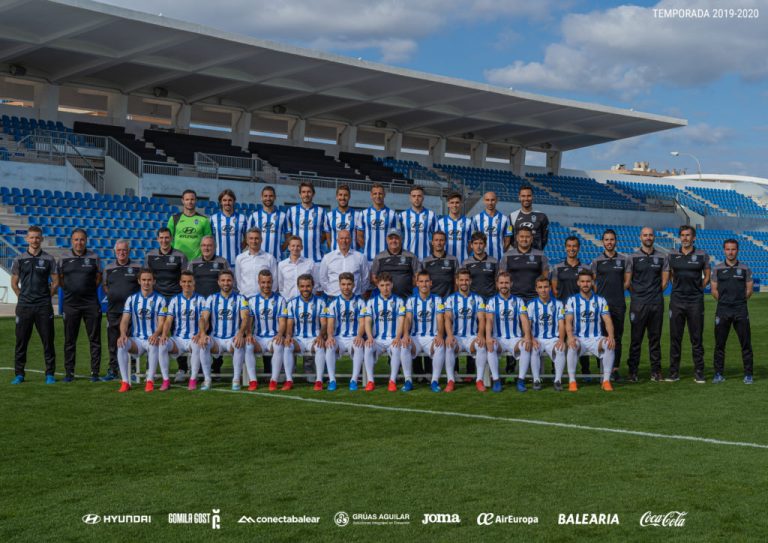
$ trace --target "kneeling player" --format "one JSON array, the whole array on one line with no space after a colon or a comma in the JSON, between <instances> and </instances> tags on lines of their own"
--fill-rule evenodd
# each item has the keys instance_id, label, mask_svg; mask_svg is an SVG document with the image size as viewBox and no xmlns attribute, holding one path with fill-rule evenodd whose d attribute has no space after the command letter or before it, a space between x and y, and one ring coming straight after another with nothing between
<instances>
[{"instance_id":1,"label":"kneeling player","mask_svg":"<svg viewBox=\"0 0 768 543\"><path fill-rule=\"evenodd\" d=\"M335 372L336 364L338 357L346 353L352 357L353 365L352 375L349 384L349 389L355 392L358 388L358 379L363 364L365 347L364 333L365 327L361 322L365 312L365 303L360 296L354 294L354 275L349 272L343 272L339 276L340 295L332 299L327 303L325 311L327 333L326 350L326 362L329 379L328 391L336 391Z\"/></svg>"},{"instance_id":2,"label":"kneeling player","mask_svg":"<svg viewBox=\"0 0 768 543\"><path fill-rule=\"evenodd\" d=\"M432 361L432 368L431 391L440 392L438 381L444 363L445 355L444 328L444 306L440 297L435 294L431 294L432 281L428 271L417 272L417 282L418 294L410 297L406 303L406 317L403 329L400 360L406 375L412 373L412 358L422 353L431 357ZM412 381L406 377L405 385L402 390L407 392L413 389Z\"/></svg>"},{"instance_id":3,"label":"kneeling player","mask_svg":"<svg viewBox=\"0 0 768 543\"><path fill-rule=\"evenodd\" d=\"M283 363L283 355L286 320L284 316L287 304L282 296L273 291L273 277L270 270L265 269L260 271L258 275L259 293L249 299L248 303L253 321L251 337L249 336L245 354L246 366L249 377L249 391L257 390L256 354L273 353L269 387L270 392L277 390L277 382Z\"/></svg>"},{"instance_id":4,"label":"kneeling player","mask_svg":"<svg viewBox=\"0 0 768 543\"><path fill-rule=\"evenodd\" d=\"M446 392L453 392L455 384L455 361L457 352L464 352L477 356L477 367L484 369L486 364L485 331L485 304L481 296L470 292L471 274L467 268L458 269L456 280L458 291L445 298L444 303L445 309L444 316L446 336L445 359L447 379ZM482 372L478 372L478 387L484 388L482 381Z\"/></svg>"},{"instance_id":5,"label":"kneeling player","mask_svg":"<svg viewBox=\"0 0 768 543\"><path fill-rule=\"evenodd\" d=\"M613 391L610 380L614 359L614 352L615 342L613 338L614 331L608 305L605 299L593 292L593 279L592 272L588 270L579 271L577 283L580 291L573 295L567 300L565 312L566 328L568 339L568 347L567 360L569 379L569 391L577 391L576 374L577 361L580 356L593 355L601 360L602 368L602 389L606 391ZM600 323L601 318L608 337L602 337Z\"/></svg>"},{"instance_id":6,"label":"kneeling player","mask_svg":"<svg viewBox=\"0 0 768 543\"><path fill-rule=\"evenodd\" d=\"M294 353L313 353L315 358L316 374L314 390L320 391L324 388L322 384L325 362L324 314L325 304L323 300L314 294L314 280L311 274L302 274L297 279L297 285L300 294L289 301L284 315L286 319L286 334L284 354L284 362L286 377L283 390L291 390L293 383L292 371L295 366Z\"/></svg>"},{"instance_id":7,"label":"kneeling player","mask_svg":"<svg viewBox=\"0 0 768 543\"><path fill-rule=\"evenodd\" d=\"M390 357L391 370L388 391L397 391L396 380L400 364L400 340L402 336L405 318L405 305L400 298L392 294L393 286L393 280L390 272L381 272L377 278L377 285L379 293L368 300L365 311L365 331L367 338L365 344L365 366L368 380L365 391L374 391L374 371L375 363L379 355L388 352ZM413 376L409 373L405 375L406 381L410 380Z\"/></svg>"},{"instance_id":8,"label":"kneeling player","mask_svg":"<svg viewBox=\"0 0 768 543\"><path fill-rule=\"evenodd\" d=\"M536 289L538 297L528 303L524 313L530 322L532 339L530 364L534 382L533 386L534 390L540 390L541 357L544 353L554 362L555 368L554 390L562 391L561 381L565 365L565 341L564 308L562 302L551 297L550 292L550 280L546 277L541 275L536 281Z\"/></svg>"},{"instance_id":9,"label":"kneeling player","mask_svg":"<svg viewBox=\"0 0 768 543\"><path fill-rule=\"evenodd\" d=\"M520 318L526 308L524 301L518 297L511 295L511 275L507 272L500 272L496 280L497 294L487 300L485 309L486 315L486 341L488 352L488 362L492 376L494 392L501 392L502 387L499 375L498 353L502 352L509 353L519 361L520 375L524 376L527 372L530 361L530 347L531 343L530 328L527 318ZM480 391L485 389L481 382L482 374L478 363L477 386ZM526 392L524 380L520 378L517 381L517 391Z\"/></svg>"},{"instance_id":10,"label":"kneeling player","mask_svg":"<svg viewBox=\"0 0 768 543\"><path fill-rule=\"evenodd\" d=\"M130 391L130 355L139 357L147 352L148 367L145 390L151 392L154 388L153 378L158 364L158 348L162 331L162 324L166 310L165 298L154 291L155 280L153 272L149 269L141 269L138 280L141 290L131 295L124 304L123 314L120 324L120 335L117 341L118 350L117 355L122 382L120 392ZM163 370L163 385L166 389L169 384L169 374L167 365ZM128 338L128 331L131 326L133 331L132 336Z\"/></svg>"},{"instance_id":11,"label":"kneeling player","mask_svg":"<svg viewBox=\"0 0 768 543\"><path fill-rule=\"evenodd\" d=\"M212 363L212 353L221 355L228 353L232 353L234 373L232 385L232 390L240 391L240 382L245 351L247 331L250 314L247 299L242 295L233 291L234 276L230 270L220 271L218 278L219 292L210 296L206 300L201 313L197 343L201 350L201 360L204 372L209 371ZM206 334L210 328L212 335Z\"/></svg>"}]
</instances>

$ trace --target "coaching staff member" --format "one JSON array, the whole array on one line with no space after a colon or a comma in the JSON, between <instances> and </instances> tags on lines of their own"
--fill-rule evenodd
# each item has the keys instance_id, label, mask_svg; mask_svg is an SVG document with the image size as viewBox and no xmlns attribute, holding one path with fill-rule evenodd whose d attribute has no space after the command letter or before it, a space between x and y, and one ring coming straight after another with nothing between
<instances>
[{"instance_id":1,"label":"coaching staff member","mask_svg":"<svg viewBox=\"0 0 768 543\"><path fill-rule=\"evenodd\" d=\"M516 245L505 252L499 264L499 272L504 271L510 273L512 280L511 294L521 298L527 303L537 297L536 288L536 281L539 276L549 276L549 261L542 251L533 248L533 233L530 227L524 226L519 226L516 233Z\"/></svg>"},{"instance_id":2,"label":"coaching staff member","mask_svg":"<svg viewBox=\"0 0 768 543\"><path fill-rule=\"evenodd\" d=\"M37 330L43 343L46 378L46 384L55 384L55 360L53 310L51 299L58 289L58 268L56 260L52 256L41 249L43 238L41 229L37 226L29 226L26 238L28 249L14 259L11 270L11 287L17 296L18 300L16 307L15 377L12 384L21 384L24 380L28 346L34 326Z\"/></svg>"},{"instance_id":3,"label":"coaching staff member","mask_svg":"<svg viewBox=\"0 0 768 543\"><path fill-rule=\"evenodd\" d=\"M393 228L388 231L387 238L387 249L379 253L374 259L371 266L371 273L374 283L378 284L378 275L384 272L391 273L393 284L393 294L401 298L405 301L413 295L414 279L419 267L419 262L416 255L402 248L402 235L400 230Z\"/></svg>"},{"instance_id":4,"label":"coaching staff member","mask_svg":"<svg viewBox=\"0 0 768 543\"><path fill-rule=\"evenodd\" d=\"M206 236L202 238L200 245L201 256L189 262L187 270L192 272L195 280L195 292L207 298L209 296L219 291L218 282L219 273L224 270L230 270L229 262L222 256L217 256L215 240L214 236Z\"/></svg>"},{"instance_id":5,"label":"coaching staff member","mask_svg":"<svg viewBox=\"0 0 768 543\"><path fill-rule=\"evenodd\" d=\"M102 287L107 297L107 333L109 357L109 369L102 381L111 381L117 378L119 374L117 358L117 340L120 335L120 322L122 318L124 305L128 297L141 289L138 281L141 264L130 259L130 243L124 239L118 239L114 247L115 261L104 267Z\"/></svg>"},{"instance_id":6,"label":"coaching staff member","mask_svg":"<svg viewBox=\"0 0 768 543\"><path fill-rule=\"evenodd\" d=\"M421 271L426 271L430 276L432 282L431 293L444 298L454 292L456 272L458 271L459 265L457 258L448 254L445 249L447 240L445 232L438 230L432 234L431 245L431 253L422 260L421 267Z\"/></svg>"},{"instance_id":7,"label":"coaching staff member","mask_svg":"<svg viewBox=\"0 0 768 543\"><path fill-rule=\"evenodd\" d=\"M470 241L470 245L472 253L461 265L462 268L466 268L470 273L471 281L470 291L481 296L485 300L495 295L496 290L495 279L499 270L499 265L497 260L486 253L486 243L487 237L485 233L476 231L471 234Z\"/></svg>"},{"instance_id":8,"label":"coaching staff member","mask_svg":"<svg viewBox=\"0 0 768 543\"><path fill-rule=\"evenodd\" d=\"M666 381L679 381L682 336L687 322L694 364L695 382L702 384L706 382L704 376L704 350L703 343L704 309L703 290L709 283L711 272L709 265L709 256L706 252L695 247L696 230L692 225L682 225L679 230L681 246L679 250L671 251L668 257L672 287L670 302L670 372Z\"/></svg>"},{"instance_id":9,"label":"coaching staff member","mask_svg":"<svg viewBox=\"0 0 768 543\"><path fill-rule=\"evenodd\" d=\"M76 348L81 322L85 323L90 347L91 363L91 382L98 382L101 357L101 307L98 295L98 287L101 282L101 269L99 257L94 252L87 249L87 233L83 229L75 228L71 236L71 249L60 257L58 267L63 294L64 346L65 383L74 380L76 357Z\"/></svg>"},{"instance_id":10,"label":"coaching staff member","mask_svg":"<svg viewBox=\"0 0 768 543\"><path fill-rule=\"evenodd\" d=\"M662 380L660 343L664 313L664 304L663 293L669 278L669 264L666 257L654 248L655 235L653 228L645 227L641 230L641 248L629 256L625 276L625 284L631 291L630 309L631 341L628 363L629 381L638 382L638 369L642 343L646 330L648 331L649 353L651 368L651 380L658 382Z\"/></svg>"},{"instance_id":11,"label":"coaching staff member","mask_svg":"<svg viewBox=\"0 0 768 543\"><path fill-rule=\"evenodd\" d=\"M751 343L751 331L747 306L747 300L751 297L753 289L753 280L750 268L738 260L739 242L734 239L726 239L724 245L725 261L715 266L711 276L711 287L712 295L717 301L715 324L715 349L714 360L715 376L712 383L722 383L725 379L723 375L724 370L725 348L731 325L735 330L741 346L745 385L753 383L753 353Z\"/></svg>"}]
</instances>

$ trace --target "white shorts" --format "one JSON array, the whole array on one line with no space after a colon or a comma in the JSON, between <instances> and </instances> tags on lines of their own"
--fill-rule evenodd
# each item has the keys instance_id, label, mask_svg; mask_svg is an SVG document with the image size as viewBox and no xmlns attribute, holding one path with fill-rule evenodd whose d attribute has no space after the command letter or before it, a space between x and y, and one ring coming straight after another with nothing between
<instances>
[{"instance_id":1,"label":"white shorts","mask_svg":"<svg viewBox=\"0 0 768 543\"><path fill-rule=\"evenodd\" d=\"M353 355L352 350L354 346L355 337L343 337L335 336L334 338L336 342L336 352L340 355L348 354Z\"/></svg>"},{"instance_id":2,"label":"white shorts","mask_svg":"<svg viewBox=\"0 0 768 543\"><path fill-rule=\"evenodd\" d=\"M433 344L435 340L435 336L411 336L412 343L411 347L411 351L414 356L418 355L422 353L427 356L431 356L433 349Z\"/></svg>"},{"instance_id":3,"label":"white shorts","mask_svg":"<svg viewBox=\"0 0 768 543\"><path fill-rule=\"evenodd\" d=\"M150 342L146 339L142 339L134 337L130 337L129 339L135 347L137 351L134 356L139 357L148 352L153 346L148 343Z\"/></svg>"},{"instance_id":4,"label":"white shorts","mask_svg":"<svg viewBox=\"0 0 768 543\"><path fill-rule=\"evenodd\" d=\"M391 354L392 344L393 339L382 339L374 338L374 344L373 349L375 358L382 354L387 353Z\"/></svg>"},{"instance_id":5,"label":"white shorts","mask_svg":"<svg viewBox=\"0 0 768 543\"><path fill-rule=\"evenodd\" d=\"M293 340L299 344L302 353L313 353L316 351L316 347L314 345L316 338L310 338L294 337Z\"/></svg>"},{"instance_id":6,"label":"white shorts","mask_svg":"<svg viewBox=\"0 0 768 543\"><path fill-rule=\"evenodd\" d=\"M274 337L264 337L254 336L255 341L257 342L261 349L261 353L273 352L273 347Z\"/></svg>"},{"instance_id":7,"label":"white shorts","mask_svg":"<svg viewBox=\"0 0 768 543\"><path fill-rule=\"evenodd\" d=\"M172 354L170 350L169 351L172 357L176 358L183 355L187 353L191 353L193 343L191 339L184 339L176 336L172 336L168 341L173 343L175 345L177 352Z\"/></svg>"},{"instance_id":8,"label":"white shorts","mask_svg":"<svg viewBox=\"0 0 768 543\"><path fill-rule=\"evenodd\" d=\"M581 356L592 355L601 358L606 352L605 342L607 341L607 337L599 337L595 338L576 338L579 345L577 356ZM599 347L602 342L603 349L601 353Z\"/></svg>"},{"instance_id":9,"label":"white shorts","mask_svg":"<svg viewBox=\"0 0 768 543\"><path fill-rule=\"evenodd\" d=\"M559 340L558 338L542 339L536 338L540 345L538 351L540 356L543 354L547 355L550 359L554 360L555 356L555 346Z\"/></svg>"},{"instance_id":10,"label":"white shorts","mask_svg":"<svg viewBox=\"0 0 768 543\"><path fill-rule=\"evenodd\" d=\"M472 353L473 342L476 340L476 337L472 337L454 336L457 341L457 344L453 351L456 353L464 352L468 353ZM478 348L474 344L475 349Z\"/></svg>"},{"instance_id":11,"label":"white shorts","mask_svg":"<svg viewBox=\"0 0 768 543\"><path fill-rule=\"evenodd\" d=\"M517 359L520 355L521 343L523 340L523 338L512 338L508 339L502 338L494 338L497 344L497 351L510 354Z\"/></svg>"},{"instance_id":12,"label":"white shorts","mask_svg":"<svg viewBox=\"0 0 768 543\"><path fill-rule=\"evenodd\" d=\"M222 354L230 352L234 352L235 348L234 343L234 337L225 339L210 336L211 342L211 350L213 351L214 346L218 349L218 354Z\"/></svg>"}]
</instances>

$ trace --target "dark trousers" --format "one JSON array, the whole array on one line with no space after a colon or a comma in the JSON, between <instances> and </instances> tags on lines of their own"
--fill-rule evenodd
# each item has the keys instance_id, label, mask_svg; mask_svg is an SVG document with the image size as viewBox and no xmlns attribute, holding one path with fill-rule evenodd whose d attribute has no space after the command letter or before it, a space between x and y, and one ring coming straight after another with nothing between
<instances>
[{"instance_id":1,"label":"dark trousers","mask_svg":"<svg viewBox=\"0 0 768 543\"><path fill-rule=\"evenodd\" d=\"M618 370L622 354L622 340L624 328L626 309L626 305L609 305L610 315L614 330L615 347L614 352L615 353L613 369ZM603 325L603 333L607 334Z\"/></svg>"},{"instance_id":2,"label":"dark trousers","mask_svg":"<svg viewBox=\"0 0 768 543\"><path fill-rule=\"evenodd\" d=\"M704 323L704 305L703 300L691 303L670 302L670 373L679 374L681 354L681 347L684 330L687 323L692 350L694 367L696 372L704 372L704 364L703 329Z\"/></svg>"},{"instance_id":3,"label":"dark trousers","mask_svg":"<svg viewBox=\"0 0 768 543\"><path fill-rule=\"evenodd\" d=\"M87 307L73 307L65 304L63 309L64 325L64 363L67 376L75 373L76 347L81 322L85 322L86 331L89 339L91 360L91 375L98 376L100 370L101 352L101 309L99 305L94 305Z\"/></svg>"},{"instance_id":4,"label":"dark trousers","mask_svg":"<svg viewBox=\"0 0 768 543\"><path fill-rule=\"evenodd\" d=\"M17 305L15 310L16 318L15 372L16 375L24 376L27 357L27 349L34 328L36 328L43 345L46 375L53 375L55 371L54 322L54 314L51 304L44 306L27 306Z\"/></svg>"},{"instance_id":5,"label":"dark trousers","mask_svg":"<svg viewBox=\"0 0 768 543\"><path fill-rule=\"evenodd\" d=\"M109 372L115 375L118 375L119 369L117 359L117 343L120 333L120 324L123 313L107 313L107 334L109 358Z\"/></svg>"},{"instance_id":6,"label":"dark trousers","mask_svg":"<svg viewBox=\"0 0 768 543\"><path fill-rule=\"evenodd\" d=\"M628 371L632 374L637 374L639 365L642 342L647 330L651 371L655 373L661 373L661 356L660 341L662 332L664 313L664 304L646 304L632 301L630 307L631 341L628 362Z\"/></svg>"},{"instance_id":7,"label":"dark trousers","mask_svg":"<svg viewBox=\"0 0 768 543\"><path fill-rule=\"evenodd\" d=\"M715 343L714 364L715 372L722 374L724 370L726 343L732 326L735 330L742 350L742 360L745 375L753 375L753 353L751 343L751 328L746 304L741 308L728 308L718 305L716 312L715 327Z\"/></svg>"}]
</instances>

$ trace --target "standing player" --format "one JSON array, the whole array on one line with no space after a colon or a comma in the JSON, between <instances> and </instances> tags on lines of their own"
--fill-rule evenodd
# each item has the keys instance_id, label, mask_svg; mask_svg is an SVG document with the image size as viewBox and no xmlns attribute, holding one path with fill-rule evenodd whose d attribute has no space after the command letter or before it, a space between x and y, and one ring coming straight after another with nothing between
<instances>
[{"instance_id":1,"label":"standing player","mask_svg":"<svg viewBox=\"0 0 768 543\"><path fill-rule=\"evenodd\" d=\"M283 390L291 390L293 384L292 373L295 366L294 353L313 354L315 359L316 375L314 390L319 391L323 390L323 378L325 362L325 324L324 319L325 303L323 299L313 294L315 285L312 275L305 274L298 277L297 284L300 294L288 301L284 315L286 319L284 359L286 378Z\"/></svg>"},{"instance_id":2,"label":"standing player","mask_svg":"<svg viewBox=\"0 0 768 543\"><path fill-rule=\"evenodd\" d=\"M519 226L516 235L516 246L509 249L504 255L499 264L499 270L508 272L514 279L511 289L511 294L521 298L526 301L536 298L536 281L538 277L549 275L549 265L547 257L539 250L533 248L533 233L527 226Z\"/></svg>"},{"instance_id":3,"label":"standing player","mask_svg":"<svg viewBox=\"0 0 768 543\"><path fill-rule=\"evenodd\" d=\"M345 185L339 185L336 190L336 198L338 207L326 214L326 222L325 229L330 237L330 251L334 251L338 249L337 235L340 231L345 230L354 232L356 225L356 211L350 208L349 204L351 192L349 186ZM356 249L356 240L353 236L351 246L352 250Z\"/></svg>"},{"instance_id":4,"label":"standing player","mask_svg":"<svg viewBox=\"0 0 768 543\"><path fill-rule=\"evenodd\" d=\"M339 275L339 282L340 294L327 302L325 312L327 330L326 351L326 361L329 377L328 391L336 391L335 372L337 357L349 353L353 362L353 368L349 386L350 391L358 391L358 379L363 365L365 350L365 341L364 337L365 327L362 321L365 314L365 303L361 297L354 293L355 282L354 275L349 272L344 272Z\"/></svg>"},{"instance_id":5,"label":"standing player","mask_svg":"<svg viewBox=\"0 0 768 543\"><path fill-rule=\"evenodd\" d=\"M338 248L326 254L321 262L319 269L319 282L320 290L328 296L334 297L340 295L340 278L342 273L349 273L353 275L354 281L354 294L361 295L370 290L370 269L368 260L359 251L351 249L352 237L352 232L348 230L342 230L337 233L337 242Z\"/></svg>"},{"instance_id":6,"label":"standing player","mask_svg":"<svg viewBox=\"0 0 768 543\"><path fill-rule=\"evenodd\" d=\"M511 243L511 228L507 217L496 210L498 199L494 192L486 192L483 198L485 209L473 218L473 230L486 234L487 250L488 254L496 259L500 259Z\"/></svg>"},{"instance_id":7,"label":"standing player","mask_svg":"<svg viewBox=\"0 0 768 543\"><path fill-rule=\"evenodd\" d=\"M740 343L744 373L743 383L753 384L753 354L751 342L751 331L747 303L753 292L753 282L751 268L738 260L739 242L734 239L726 239L724 245L725 261L716 265L713 270L711 278L712 295L717 301L715 324L715 347L714 362L715 376L712 383L718 384L724 381L725 348L731 325L734 328Z\"/></svg>"},{"instance_id":8,"label":"standing player","mask_svg":"<svg viewBox=\"0 0 768 543\"><path fill-rule=\"evenodd\" d=\"M236 277L236 282L239 292L248 297L252 296L259 292L258 279L258 275L261 270L266 269L270 271L273 278L277 278L277 261L273 255L262 250L262 233L258 226L251 226L246 235L247 249L237 257L235 269Z\"/></svg>"},{"instance_id":9,"label":"standing player","mask_svg":"<svg viewBox=\"0 0 768 543\"><path fill-rule=\"evenodd\" d=\"M446 339L445 344L446 353L445 358L447 379L446 392L453 392L455 384L455 360L457 352L464 352L477 356L478 381L481 385L487 359L485 326L486 328L485 303L481 296L470 292L471 274L466 268L462 268L457 271L456 281L458 290L447 297L444 301L445 310L444 314Z\"/></svg>"},{"instance_id":10,"label":"standing player","mask_svg":"<svg viewBox=\"0 0 768 543\"><path fill-rule=\"evenodd\" d=\"M679 250L674 250L668 255L668 259L672 289L669 308L670 318L670 373L665 381L679 381L682 336L687 322L692 351L695 373L694 382L701 384L705 383L704 366L703 328L704 324L704 299L703 292L710 280L711 272L709 265L709 255L704 251L695 247L696 231L692 225L682 225L679 230L681 246Z\"/></svg>"},{"instance_id":11,"label":"standing player","mask_svg":"<svg viewBox=\"0 0 768 543\"><path fill-rule=\"evenodd\" d=\"M148 393L154 389L153 381L158 362L158 349L166 307L165 297L154 291L155 279L153 271L144 267L139 273L138 280L141 289L126 300L120 325L120 336L117 341L118 350L117 354L119 369L121 376L121 387L118 392L127 392L130 388L130 355L139 357L147 352L148 366L145 389ZM169 379L168 368L163 375L163 380Z\"/></svg>"},{"instance_id":12,"label":"standing player","mask_svg":"<svg viewBox=\"0 0 768 543\"><path fill-rule=\"evenodd\" d=\"M14 259L11 271L11 286L18 299L15 312L16 316L15 375L12 384L21 384L25 378L25 369L27 358L27 350L33 328L36 328L41 339L44 352L46 384L55 384L55 358L53 310L51 299L58 289L59 280L57 263L54 257L41 249L43 237L41 228L33 225L28 228L26 239L28 246L27 250Z\"/></svg>"},{"instance_id":13,"label":"standing player","mask_svg":"<svg viewBox=\"0 0 768 543\"><path fill-rule=\"evenodd\" d=\"M584 270L579 273L578 279L579 293L570 297L566 304L565 314L568 339L568 347L567 360L569 379L569 391L575 392L579 389L576 380L576 370L577 358L584 355L591 354L602 360L602 388L605 392L613 390L610 380L614 357L614 333L609 310L606 300L593 292L593 280L591 271ZM603 337L600 323L601 319L607 335Z\"/></svg>"},{"instance_id":14,"label":"standing player","mask_svg":"<svg viewBox=\"0 0 768 543\"><path fill-rule=\"evenodd\" d=\"M329 236L326 229L326 214L324 208L313 203L315 192L314 186L308 182L302 182L299 186L299 192L301 203L291 207L288 211L287 226L290 233L302 239L303 245L303 256L315 262L320 262L323 255L323 247Z\"/></svg>"},{"instance_id":15,"label":"standing player","mask_svg":"<svg viewBox=\"0 0 768 543\"><path fill-rule=\"evenodd\" d=\"M200 256L200 240L207 235L212 235L211 225L209 219L196 211L197 196L194 190L186 189L182 195L182 202L183 208L181 213L176 213L169 218L167 226L173 239L173 248L182 252L189 261Z\"/></svg>"},{"instance_id":16,"label":"standing player","mask_svg":"<svg viewBox=\"0 0 768 543\"><path fill-rule=\"evenodd\" d=\"M538 297L527 304L525 314L531 325L532 342L531 349L531 368L534 381L533 390L540 390L541 357L544 353L555 363L554 391L563 391L561 382L565 364L565 350L566 346L565 337L566 332L564 324L564 305L558 300L551 298L550 293L551 284L548 278L543 276L537 279L536 286Z\"/></svg>"},{"instance_id":17,"label":"standing player","mask_svg":"<svg viewBox=\"0 0 768 543\"><path fill-rule=\"evenodd\" d=\"M497 259L487 254L485 250L487 236L481 232L473 232L471 236L471 241L472 255L462 263L461 267L467 269L471 276L471 291L479 295L486 300L494 295L496 291L495 287L496 277L499 269Z\"/></svg>"},{"instance_id":18,"label":"standing player","mask_svg":"<svg viewBox=\"0 0 768 543\"><path fill-rule=\"evenodd\" d=\"M248 226L248 218L242 213L235 211L236 196L232 190L226 189L219 194L218 199L220 210L210 217L211 228L215 243L216 255L225 259L230 267L234 267L236 258L245 247L245 236ZM201 252L203 251L202 244L205 239L204 237L201 241Z\"/></svg>"},{"instance_id":19,"label":"standing player","mask_svg":"<svg viewBox=\"0 0 768 543\"><path fill-rule=\"evenodd\" d=\"M387 235L387 249L378 254L371 265L371 273L374 283L378 284L379 276L387 272L394 284L393 293L404 300L412 296L415 275L418 271L419 262L417 257L412 253L403 249L402 244L402 233L396 229L391 229Z\"/></svg>"},{"instance_id":20,"label":"standing player","mask_svg":"<svg viewBox=\"0 0 768 543\"><path fill-rule=\"evenodd\" d=\"M513 237L517 233L518 229L523 226L530 228L533 234L533 248L539 250L543 251L547 245L548 239L548 231L549 221L547 215L542 212L533 210L533 190L531 186L525 185L519 189L518 195L521 208L511 213L509 219Z\"/></svg>"},{"instance_id":21,"label":"standing player","mask_svg":"<svg viewBox=\"0 0 768 543\"><path fill-rule=\"evenodd\" d=\"M447 254L445 250L446 234L442 231L438 230L433 233L431 242L432 248L431 253L421 261L421 270L428 273L432 282L432 293L444 298L454 292L455 280L456 272L460 266L455 256Z\"/></svg>"},{"instance_id":22,"label":"standing player","mask_svg":"<svg viewBox=\"0 0 768 543\"><path fill-rule=\"evenodd\" d=\"M400 338L403 332L406 311L405 305L401 299L393 294L393 278L388 272L382 272L378 278L378 285L379 293L369 299L366 305L364 322L366 336L364 361L368 380L365 391L374 391L374 371L375 363L379 355L387 352L390 357L391 372L388 391L397 391L396 380L400 364ZM412 376L407 374L406 380L410 380Z\"/></svg>"},{"instance_id":23,"label":"standing player","mask_svg":"<svg viewBox=\"0 0 768 543\"><path fill-rule=\"evenodd\" d=\"M101 381L111 381L117 378L119 371L117 357L117 340L120 334L120 322L122 318L124 305L128 297L140 289L138 278L141 265L130 260L130 245L128 240L118 239L114 245L115 261L104 267L102 288L107 297L107 333L109 357L109 370Z\"/></svg>"},{"instance_id":24,"label":"standing player","mask_svg":"<svg viewBox=\"0 0 768 543\"><path fill-rule=\"evenodd\" d=\"M255 357L258 352L262 356L272 352L271 378L269 384L269 391L276 391L278 378L283 364L283 353L286 322L284 315L286 308L285 298L273 291L273 277L269 270L264 269L259 272L258 278L260 289L259 293L249 299L248 303L253 320L252 335L248 337L248 344L245 356L247 369L251 378L249 385L249 390L256 390L257 386Z\"/></svg>"},{"instance_id":25,"label":"standing player","mask_svg":"<svg viewBox=\"0 0 768 543\"><path fill-rule=\"evenodd\" d=\"M387 244L386 240L387 234L390 230L397 227L397 213L385 206L385 189L380 183L373 183L370 192L372 204L369 208L357 214L356 219L357 245L370 263L376 256L386 249Z\"/></svg>"},{"instance_id":26,"label":"standing player","mask_svg":"<svg viewBox=\"0 0 768 543\"><path fill-rule=\"evenodd\" d=\"M412 371L412 363L413 357L421 353L432 358L432 369L431 390L436 393L441 391L438 382L443 366L445 358L444 325L444 306L441 297L431 293L432 283L429 273L421 270L417 275L417 282L418 294L409 297L406 303L406 317L402 334L400 359L406 379L402 391L407 392L412 390L413 385L408 376Z\"/></svg>"},{"instance_id":27,"label":"standing player","mask_svg":"<svg viewBox=\"0 0 768 543\"><path fill-rule=\"evenodd\" d=\"M262 235L264 251L269 254L278 262L282 257L282 252L286 247L287 243L284 238L288 234L287 221L287 213L278 209L275 205L276 197L275 189L271 186L265 186L261 192L262 207L254 212L248 219L247 226L249 230L253 228L258 228Z\"/></svg>"},{"instance_id":28,"label":"standing player","mask_svg":"<svg viewBox=\"0 0 768 543\"><path fill-rule=\"evenodd\" d=\"M319 266L315 261L301 256L303 248L302 240L297 236L290 235L288 238L288 245L289 257L279 262L277 269L277 290L287 301L299 295L297 284L298 277L307 274L311 275L316 284L318 284L318 270Z\"/></svg>"},{"instance_id":29,"label":"standing player","mask_svg":"<svg viewBox=\"0 0 768 543\"><path fill-rule=\"evenodd\" d=\"M245 296L233 291L234 277L232 271L226 270L219 273L219 292L208 297L202 308L197 339L197 343L200 348L200 357L204 372L209 371L212 363L212 353L219 354L232 353L234 373L232 385L232 390L239 391L248 332L250 313L248 302Z\"/></svg>"},{"instance_id":30,"label":"standing player","mask_svg":"<svg viewBox=\"0 0 768 543\"><path fill-rule=\"evenodd\" d=\"M398 218L400 228L404 235L403 245L405 250L415 254L420 259L426 258L430 251L430 239L436 227L437 218L434 212L423 207L424 195L424 189L420 186L412 186L409 195L411 204L410 208L399 213Z\"/></svg>"},{"instance_id":31,"label":"standing player","mask_svg":"<svg viewBox=\"0 0 768 543\"><path fill-rule=\"evenodd\" d=\"M473 223L471 219L463 215L461 210L462 204L462 195L458 193L450 193L447 199L448 215L441 216L438 220L436 229L446 234L446 250L448 254L456 258L459 263L464 262L469 256L469 251L470 237L473 231Z\"/></svg>"}]
</instances>

